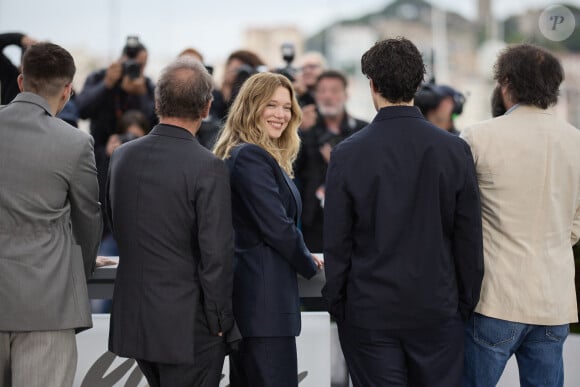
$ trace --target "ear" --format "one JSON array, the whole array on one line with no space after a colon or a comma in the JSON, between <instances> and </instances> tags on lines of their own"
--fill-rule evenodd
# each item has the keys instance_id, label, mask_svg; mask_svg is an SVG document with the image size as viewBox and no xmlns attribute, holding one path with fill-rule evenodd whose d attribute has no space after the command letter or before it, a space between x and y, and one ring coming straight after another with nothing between
<instances>
[{"instance_id":1,"label":"ear","mask_svg":"<svg viewBox=\"0 0 580 387\"><path fill-rule=\"evenodd\" d=\"M209 114L212 102L212 100L210 100L204 108L201 114L201 118L203 119L207 118L207 117Z\"/></svg>"},{"instance_id":2,"label":"ear","mask_svg":"<svg viewBox=\"0 0 580 387\"><path fill-rule=\"evenodd\" d=\"M72 82L70 85L64 88L62 93L61 97L63 100L68 102L68 96L72 94ZM70 87L71 90L66 90Z\"/></svg>"},{"instance_id":3,"label":"ear","mask_svg":"<svg viewBox=\"0 0 580 387\"><path fill-rule=\"evenodd\" d=\"M370 86L371 90L373 93L377 93L378 91L375 84L374 84L373 80L369 78Z\"/></svg>"},{"instance_id":4,"label":"ear","mask_svg":"<svg viewBox=\"0 0 580 387\"><path fill-rule=\"evenodd\" d=\"M19 89L20 92L22 92L24 91L23 86L23 75L21 74L19 74L17 78L17 82Z\"/></svg>"},{"instance_id":5,"label":"ear","mask_svg":"<svg viewBox=\"0 0 580 387\"><path fill-rule=\"evenodd\" d=\"M507 102L511 101L511 98L508 84L506 83L500 85L500 88L503 100L504 100L504 104Z\"/></svg>"}]
</instances>

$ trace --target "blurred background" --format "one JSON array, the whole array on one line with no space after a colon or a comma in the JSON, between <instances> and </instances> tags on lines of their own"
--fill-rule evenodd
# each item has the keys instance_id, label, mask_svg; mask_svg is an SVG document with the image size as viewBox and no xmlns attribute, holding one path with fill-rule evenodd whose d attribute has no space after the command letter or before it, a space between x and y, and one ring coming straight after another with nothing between
<instances>
[{"instance_id":1,"label":"blurred background","mask_svg":"<svg viewBox=\"0 0 580 387\"><path fill-rule=\"evenodd\" d=\"M493 65L500 50L510 43L533 43L548 48L560 58L566 75L555 111L562 118L580 128L580 31L577 26L580 19L580 0L567 0L560 4L569 10L574 19L574 27L570 35L559 41L547 38L540 28L541 13L557 3L544 0L428 0L295 0L291 2L264 0L239 1L233 0L194 1L182 0L147 1L131 0L103 0L97 1L75 0L0 0L0 33L19 32L39 40L47 40L65 47L73 54L77 65L77 73L74 83L75 89L81 91L88 75L118 60L129 36L137 36L148 50L148 61L144 73L155 82L161 69L187 48L194 48L202 54L204 63L212 68L216 86L220 88L226 74L226 60L233 51L243 49L256 53L270 69L291 68L300 73L302 53L317 51L327 59L326 68L343 71L349 79L347 109L351 115L370 122L375 114L368 87L368 81L360 72L360 56L377 41L389 37L404 36L413 41L422 53L427 67L425 81L450 86L465 97L460 115L455 120L455 127L459 130L477 121L491 118L490 97L495 84L492 78ZM333 350L333 386L344 386L345 370L339 350ZM20 63L21 47L9 46L2 51L16 66ZM575 247L577 291L580 291L580 244ZM285 42L294 46L294 57L284 61L281 47ZM79 127L89 131L89 121L79 120ZM571 330L580 334L580 326L575 324Z\"/></svg>"},{"instance_id":2,"label":"blurred background","mask_svg":"<svg viewBox=\"0 0 580 387\"><path fill-rule=\"evenodd\" d=\"M327 58L328 67L346 72L350 79L348 109L354 116L370 120L374 115L367 82L360 72L360 56L378 39L402 35L412 40L420 49L428 66L426 81L434 78L436 83L450 85L466 96L463 112L456 120L458 130L473 122L490 117L489 99L493 84L491 79L492 69L498 50L510 43L529 42L540 44L556 52L564 64L566 75L556 112L576 126L580 126L580 33L577 27L571 36L559 43L546 39L540 31L538 22L541 12L554 2L538 0L496 1L490 0L440 1L406 0L387 1L383 0L295 0L291 2L217 0L204 2L177 0L143 2L135 0L113 0L91 1L55 0L44 2L33 0L0 0L0 32L21 32L40 40L49 40L65 47L74 55L78 68L75 85L80 91L87 74L118 59L127 35L137 35L150 52L146 75L155 80L161 68L187 47L193 47L203 54L206 64L214 67L214 75L218 86L223 76L225 60L232 51L243 48L254 51L271 67L284 66L280 47L283 42L294 43L297 58L305 51L318 50ZM580 0L572 0L563 3L580 21ZM19 62L20 50L9 46L4 53L15 62Z\"/></svg>"}]
</instances>

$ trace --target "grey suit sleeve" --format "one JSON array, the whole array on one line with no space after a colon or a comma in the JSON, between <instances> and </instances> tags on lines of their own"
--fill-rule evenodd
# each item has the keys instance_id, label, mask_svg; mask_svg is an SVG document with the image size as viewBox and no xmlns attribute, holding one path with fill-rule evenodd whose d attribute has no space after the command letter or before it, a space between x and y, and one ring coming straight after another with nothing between
<instances>
[{"instance_id":1,"label":"grey suit sleeve","mask_svg":"<svg viewBox=\"0 0 580 387\"><path fill-rule=\"evenodd\" d=\"M200 250L199 277L203 293L204 309L210 332L215 335L220 332L228 332L234 324L232 308L233 274L233 233L229 176L226 166L221 160L216 159L209 163L198 179L195 200L198 232L197 236Z\"/></svg>"},{"instance_id":2,"label":"grey suit sleeve","mask_svg":"<svg viewBox=\"0 0 580 387\"><path fill-rule=\"evenodd\" d=\"M69 190L69 197L71 208L72 229L76 242L81 246L86 276L89 278L94 270L97 252L102 231L102 220L100 206L98 199L99 193L95 160L93 148L93 141L92 137L88 137L84 143L83 147L71 178Z\"/></svg>"}]
</instances>

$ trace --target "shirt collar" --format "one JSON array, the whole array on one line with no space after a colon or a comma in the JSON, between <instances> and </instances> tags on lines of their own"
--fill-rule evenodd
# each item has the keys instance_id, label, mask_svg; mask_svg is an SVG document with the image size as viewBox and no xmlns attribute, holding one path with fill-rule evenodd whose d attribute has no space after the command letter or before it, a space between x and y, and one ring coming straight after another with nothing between
<instances>
[{"instance_id":1,"label":"shirt collar","mask_svg":"<svg viewBox=\"0 0 580 387\"><path fill-rule=\"evenodd\" d=\"M509 114L521 106L520 105L519 103L514 105L511 108L505 112L504 115L508 115Z\"/></svg>"}]
</instances>

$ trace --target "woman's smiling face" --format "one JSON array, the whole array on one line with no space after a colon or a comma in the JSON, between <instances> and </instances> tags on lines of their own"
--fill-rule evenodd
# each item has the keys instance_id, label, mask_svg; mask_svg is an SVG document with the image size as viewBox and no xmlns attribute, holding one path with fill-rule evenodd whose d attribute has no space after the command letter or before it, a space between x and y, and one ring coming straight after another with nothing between
<instances>
[{"instance_id":1,"label":"woman's smiling face","mask_svg":"<svg viewBox=\"0 0 580 387\"><path fill-rule=\"evenodd\" d=\"M276 90L265 107L261 115L261 125L271 139L276 139L280 137L288 125L292 114L292 104L289 90L282 86L279 86Z\"/></svg>"}]
</instances>

